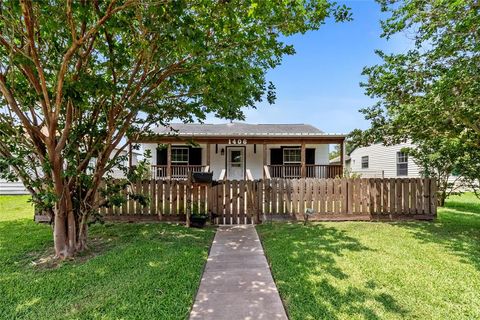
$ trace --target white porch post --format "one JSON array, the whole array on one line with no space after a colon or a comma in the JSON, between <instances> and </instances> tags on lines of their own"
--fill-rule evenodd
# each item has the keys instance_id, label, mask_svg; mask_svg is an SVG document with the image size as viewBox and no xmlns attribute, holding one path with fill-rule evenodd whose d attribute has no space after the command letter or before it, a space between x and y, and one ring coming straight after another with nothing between
<instances>
[{"instance_id":1,"label":"white porch post","mask_svg":"<svg viewBox=\"0 0 480 320\"><path fill-rule=\"evenodd\" d=\"M263 174L263 178L265 181L266 177L266 174L265 169L267 165L267 145L265 141L263 143L263 166L262 170Z\"/></svg>"},{"instance_id":2,"label":"white porch post","mask_svg":"<svg viewBox=\"0 0 480 320\"><path fill-rule=\"evenodd\" d=\"M207 142L206 147L206 166L210 167L210 166L211 159L210 161L211 154L210 156L211 150L210 144L211 143Z\"/></svg>"}]
</instances>

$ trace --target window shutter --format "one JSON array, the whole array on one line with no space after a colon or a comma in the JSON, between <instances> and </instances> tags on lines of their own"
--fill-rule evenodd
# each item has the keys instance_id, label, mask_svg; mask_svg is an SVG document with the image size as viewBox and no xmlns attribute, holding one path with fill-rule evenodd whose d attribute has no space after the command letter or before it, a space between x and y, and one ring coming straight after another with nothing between
<instances>
[{"instance_id":1,"label":"window shutter","mask_svg":"<svg viewBox=\"0 0 480 320\"><path fill-rule=\"evenodd\" d=\"M276 149L270 149L270 164L273 165L282 165L283 163L283 154L282 149L278 148L274 148Z\"/></svg>"},{"instance_id":2,"label":"window shutter","mask_svg":"<svg viewBox=\"0 0 480 320\"><path fill-rule=\"evenodd\" d=\"M315 163L315 148L307 148L306 151L306 164L310 165L314 165Z\"/></svg>"},{"instance_id":3,"label":"window shutter","mask_svg":"<svg viewBox=\"0 0 480 320\"><path fill-rule=\"evenodd\" d=\"M192 146L189 150L189 165L202 165L202 148L192 148Z\"/></svg>"},{"instance_id":4,"label":"window shutter","mask_svg":"<svg viewBox=\"0 0 480 320\"><path fill-rule=\"evenodd\" d=\"M157 148L157 159L156 164L159 165L167 165L167 155L168 153L166 148Z\"/></svg>"}]
</instances>

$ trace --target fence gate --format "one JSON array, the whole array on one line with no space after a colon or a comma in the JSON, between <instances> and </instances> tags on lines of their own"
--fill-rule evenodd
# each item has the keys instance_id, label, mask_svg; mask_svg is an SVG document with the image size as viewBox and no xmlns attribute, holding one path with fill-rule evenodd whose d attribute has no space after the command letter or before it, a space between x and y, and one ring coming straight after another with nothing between
<instances>
[{"instance_id":1,"label":"fence gate","mask_svg":"<svg viewBox=\"0 0 480 320\"><path fill-rule=\"evenodd\" d=\"M222 181L217 185L209 188L209 204L208 209L212 214L216 224L226 224L230 225L237 224L249 224L256 223L257 219L257 203L256 199L258 198L256 189L257 185L254 181L235 180L231 181Z\"/></svg>"}]
</instances>

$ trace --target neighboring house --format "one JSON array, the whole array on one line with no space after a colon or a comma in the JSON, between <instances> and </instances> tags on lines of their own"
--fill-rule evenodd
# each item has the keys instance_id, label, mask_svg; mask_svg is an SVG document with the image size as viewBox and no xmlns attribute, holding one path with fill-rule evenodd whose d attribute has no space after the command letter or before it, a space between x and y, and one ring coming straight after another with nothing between
<instances>
[{"instance_id":1,"label":"neighboring house","mask_svg":"<svg viewBox=\"0 0 480 320\"><path fill-rule=\"evenodd\" d=\"M10 182L0 179L0 195L8 195L27 194L29 193L21 181ZM117 168L113 168L112 176L116 178L120 178L124 176L123 171ZM138 161L138 157L140 156L140 152L134 151L132 153L132 165L135 165ZM121 155L126 155L129 153L125 150L121 152ZM128 168L128 159L124 165Z\"/></svg>"},{"instance_id":2,"label":"neighboring house","mask_svg":"<svg viewBox=\"0 0 480 320\"><path fill-rule=\"evenodd\" d=\"M0 195L4 194L4 195L8 194L9 195L15 195L28 194L28 192L21 181L12 182L6 181L2 179L0 179Z\"/></svg>"},{"instance_id":3,"label":"neighboring house","mask_svg":"<svg viewBox=\"0 0 480 320\"><path fill-rule=\"evenodd\" d=\"M160 127L155 130L156 135L142 138L134 142L142 144L143 148L151 150L152 176L157 179L186 179L188 172L211 171L215 180L228 179L233 180L275 178L291 178L310 177L325 178L339 176L343 173L343 164L329 165L329 144L339 144L343 146L346 135L325 133L310 125L302 124L261 124L229 123L227 124L173 124L169 127Z\"/></svg>"},{"instance_id":4,"label":"neighboring house","mask_svg":"<svg viewBox=\"0 0 480 320\"><path fill-rule=\"evenodd\" d=\"M414 146L409 143L403 143L391 146L386 146L380 143L369 146L354 149L346 160L346 170L350 172L359 174L365 178L414 178L421 177L420 170L411 157L401 151L404 148ZM331 159L330 164L335 163L335 159Z\"/></svg>"}]
</instances>

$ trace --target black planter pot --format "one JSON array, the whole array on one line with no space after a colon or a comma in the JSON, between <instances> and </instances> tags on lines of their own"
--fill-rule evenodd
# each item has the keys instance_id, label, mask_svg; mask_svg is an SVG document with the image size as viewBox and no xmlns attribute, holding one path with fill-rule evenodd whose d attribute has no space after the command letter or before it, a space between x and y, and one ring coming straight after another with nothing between
<instances>
[{"instance_id":1,"label":"black planter pot","mask_svg":"<svg viewBox=\"0 0 480 320\"><path fill-rule=\"evenodd\" d=\"M207 216L191 216L190 219L190 225L193 227L199 228L203 228L205 225L208 218Z\"/></svg>"}]
</instances>

